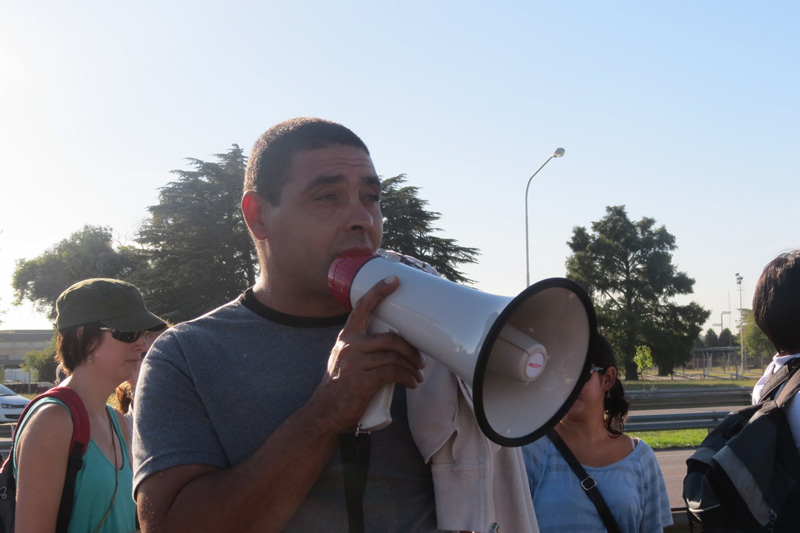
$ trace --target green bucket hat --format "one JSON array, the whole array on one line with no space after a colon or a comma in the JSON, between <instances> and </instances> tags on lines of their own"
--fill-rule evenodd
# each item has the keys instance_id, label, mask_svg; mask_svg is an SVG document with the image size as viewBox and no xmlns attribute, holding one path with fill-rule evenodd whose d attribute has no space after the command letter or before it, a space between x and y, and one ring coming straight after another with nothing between
<instances>
[{"instance_id":1,"label":"green bucket hat","mask_svg":"<svg viewBox=\"0 0 800 533\"><path fill-rule=\"evenodd\" d=\"M61 330L70 327L94 322L98 322L107 327L126 332L135 332L166 327L166 323L161 319L147 310L141 294L134 285L117 279L94 278L81 281L66 289L58 298L56 304L56 329Z\"/></svg>"}]
</instances>

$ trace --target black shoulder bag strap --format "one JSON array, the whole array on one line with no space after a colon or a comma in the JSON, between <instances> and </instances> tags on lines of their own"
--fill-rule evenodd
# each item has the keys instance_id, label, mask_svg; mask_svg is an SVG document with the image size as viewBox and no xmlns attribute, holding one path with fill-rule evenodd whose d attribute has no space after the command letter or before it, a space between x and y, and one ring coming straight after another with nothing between
<instances>
[{"instance_id":1,"label":"black shoulder bag strap","mask_svg":"<svg viewBox=\"0 0 800 533\"><path fill-rule=\"evenodd\" d=\"M581 486L596 508L606 528L609 533L621 533L621 530L604 500L598 488L595 480L591 477L587 473L555 430L550 429L546 434L556 447L569 465L578 478Z\"/></svg>"},{"instance_id":2,"label":"black shoulder bag strap","mask_svg":"<svg viewBox=\"0 0 800 533\"><path fill-rule=\"evenodd\" d=\"M800 371L796 371L793 369L790 373L790 377L786 385L777 396L775 400L779 408L783 408L792 398L800 392ZM800 363L800 358L796 358L789 361L789 362L797 360ZM800 367L800 365L795 366Z\"/></svg>"},{"instance_id":3,"label":"black shoulder bag strap","mask_svg":"<svg viewBox=\"0 0 800 533\"><path fill-rule=\"evenodd\" d=\"M762 389L761 394L761 402L775 398L775 391L791 377L800 366L800 357L796 357L791 359L769 378Z\"/></svg>"},{"instance_id":4,"label":"black shoulder bag strap","mask_svg":"<svg viewBox=\"0 0 800 533\"><path fill-rule=\"evenodd\" d=\"M363 502L368 474L371 449L371 438L369 432L356 431L355 433L340 434L340 449L343 472L343 478L349 527L349 533L364 533L365 527Z\"/></svg>"},{"instance_id":5,"label":"black shoulder bag strap","mask_svg":"<svg viewBox=\"0 0 800 533\"><path fill-rule=\"evenodd\" d=\"M60 504L57 516L56 532L67 532L71 519L74 502L74 498L77 476L83 465L83 444L76 442L73 450L69 457L65 476L65 480Z\"/></svg>"}]
</instances>

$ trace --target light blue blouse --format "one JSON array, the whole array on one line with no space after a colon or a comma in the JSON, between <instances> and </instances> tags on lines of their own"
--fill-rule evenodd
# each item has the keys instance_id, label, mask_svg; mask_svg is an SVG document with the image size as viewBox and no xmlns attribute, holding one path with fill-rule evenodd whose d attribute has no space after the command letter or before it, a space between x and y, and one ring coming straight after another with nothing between
<instances>
[{"instance_id":1,"label":"light blue blouse","mask_svg":"<svg viewBox=\"0 0 800 533\"><path fill-rule=\"evenodd\" d=\"M584 467L588 474L594 478L601 493L623 533L643 533L662 532L664 527L673 523L668 496L662 474L653 451L645 442L639 441L630 454L618 462L604 467ZM580 485L578 478L549 439L544 437L524 447L523 451L534 507L541 532L606 532L605 528L595 507Z\"/></svg>"}]
</instances>

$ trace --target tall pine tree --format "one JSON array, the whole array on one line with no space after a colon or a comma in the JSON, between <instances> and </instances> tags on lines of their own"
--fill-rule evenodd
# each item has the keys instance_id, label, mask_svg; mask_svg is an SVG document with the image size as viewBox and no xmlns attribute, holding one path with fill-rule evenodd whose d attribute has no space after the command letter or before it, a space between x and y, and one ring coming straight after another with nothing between
<instances>
[{"instance_id":1,"label":"tall pine tree","mask_svg":"<svg viewBox=\"0 0 800 533\"><path fill-rule=\"evenodd\" d=\"M150 217L139 230L137 240L142 246L141 253L147 262L147 268L135 272L131 280L147 294L153 312L172 322L184 321L198 316L233 299L255 283L257 264L255 250L240 210L243 178L246 166L246 157L240 147L234 144L228 152L215 155L217 161L207 162L197 159L187 159L193 170L175 170L178 179L161 188L158 205L149 207Z\"/></svg>"},{"instance_id":2,"label":"tall pine tree","mask_svg":"<svg viewBox=\"0 0 800 533\"><path fill-rule=\"evenodd\" d=\"M440 217L440 213L427 210L427 201L419 198L419 187L405 185L407 177L403 174L383 180L382 187L381 208L384 220L383 248L412 256L429 263L445 278L458 283L472 283L459 270L460 265L476 263L479 252L476 248L459 246L454 239L445 239L432 234L440 230L433 225Z\"/></svg>"}]
</instances>

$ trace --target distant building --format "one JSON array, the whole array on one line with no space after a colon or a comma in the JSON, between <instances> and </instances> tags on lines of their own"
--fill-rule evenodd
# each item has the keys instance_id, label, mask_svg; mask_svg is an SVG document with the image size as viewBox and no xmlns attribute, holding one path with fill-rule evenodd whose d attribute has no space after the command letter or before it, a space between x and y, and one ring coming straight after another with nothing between
<instances>
[{"instance_id":1,"label":"distant building","mask_svg":"<svg viewBox=\"0 0 800 533\"><path fill-rule=\"evenodd\" d=\"M25 354L31 351L41 350L48 347L55 332L52 328L42 330L0 330L0 366L7 368L19 368L23 362L23 358Z\"/></svg>"}]
</instances>

